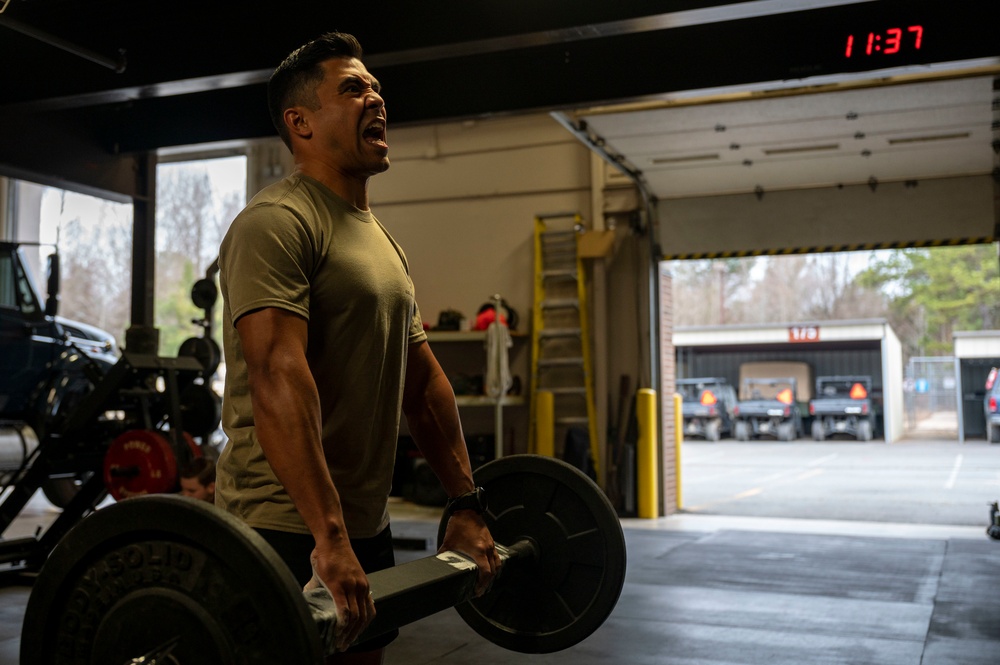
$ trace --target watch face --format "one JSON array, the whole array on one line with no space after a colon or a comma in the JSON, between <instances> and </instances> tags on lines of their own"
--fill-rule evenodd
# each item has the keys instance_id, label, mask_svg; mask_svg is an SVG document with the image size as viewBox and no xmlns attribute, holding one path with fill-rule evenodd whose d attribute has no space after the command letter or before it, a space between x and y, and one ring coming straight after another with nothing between
<instances>
[{"instance_id":1,"label":"watch face","mask_svg":"<svg viewBox=\"0 0 1000 665\"><path fill-rule=\"evenodd\" d=\"M476 501L478 507L477 509L480 514L484 513L488 507L487 497L485 491L482 487L477 487L475 491L475 495Z\"/></svg>"}]
</instances>

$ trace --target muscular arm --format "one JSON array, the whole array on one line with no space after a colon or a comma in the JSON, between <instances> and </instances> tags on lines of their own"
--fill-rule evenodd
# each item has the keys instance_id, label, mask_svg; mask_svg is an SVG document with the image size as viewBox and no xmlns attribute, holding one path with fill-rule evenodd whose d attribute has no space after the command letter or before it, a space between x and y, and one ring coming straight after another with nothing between
<instances>
[{"instance_id":1,"label":"muscular arm","mask_svg":"<svg viewBox=\"0 0 1000 665\"><path fill-rule=\"evenodd\" d=\"M243 315L236 324L247 367L256 434L265 455L276 476L286 490L317 542L312 561L320 576L330 589L341 617L347 622L347 643L353 641L374 614L368 595L368 581L351 549L338 494L328 471L322 447L320 407L318 392L306 359L307 323L301 316L278 308L265 308Z\"/></svg>"},{"instance_id":2,"label":"muscular arm","mask_svg":"<svg viewBox=\"0 0 1000 665\"><path fill-rule=\"evenodd\" d=\"M407 363L403 402L403 410L411 433L418 447L441 481L449 496L454 497L474 489L470 463L453 390L426 341L410 346Z\"/></svg>"},{"instance_id":3,"label":"muscular arm","mask_svg":"<svg viewBox=\"0 0 1000 665\"><path fill-rule=\"evenodd\" d=\"M454 497L474 489L470 463L453 390L426 341L409 346L403 400L403 410L414 441L442 483L448 495ZM493 541L483 519L473 511L463 510L455 513L449 521L442 549L461 551L475 559L480 568L479 591L483 592L497 571L498 563Z\"/></svg>"},{"instance_id":4,"label":"muscular arm","mask_svg":"<svg viewBox=\"0 0 1000 665\"><path fill-rule=\"evenodd\" d=\"M256 434L270 465L290 496L317 541L336 541L346 536L338 495L326 467L320 440L319 396L305 357L307 322L297 315L273 307L252 312L240 318L236 325L247 366Z\"/></svg>"}]
</instances>

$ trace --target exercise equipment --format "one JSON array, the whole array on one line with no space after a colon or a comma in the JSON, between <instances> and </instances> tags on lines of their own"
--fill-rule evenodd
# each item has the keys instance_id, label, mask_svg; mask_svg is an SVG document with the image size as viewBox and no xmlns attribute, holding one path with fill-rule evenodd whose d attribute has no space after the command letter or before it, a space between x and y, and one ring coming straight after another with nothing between
<instances>
[{"instance_id":1,"label":"exercise equipment","mask_svg":"<svg viewBox=\"0 0 1000 665\"><path fill-rule=\"evenodd\" d=\"M108 492L118 501L134 497L175 491L178 483L180 468L174 450L166 437L154 430L130 430L116 437L108 447L103 461L103 479ZM190 459L202 457L203 453L188 433L184 431L184 441L190 451Z\"/></svg>"},{"instance_id":2,"label":"exercise equipment","mask_svg":"<svg viewBox=\"0 0 1000 665\"><path fill-rule=\"evenodd\" d=\"M320 663L331 650L319 636L332 635L331 598L321 590L303 593L285 565L258 534L237 519L205 503L169 494L127 500L97 511L74 528L54 550L37 578L26 609L21 640L21 661L41 664L159 662L278 663ZM476 565L461 553L445 552L369 575L377 615L360 642L454 605L474 630L502 647L532 654L566 649L592 634L614 609L624 581L626 556L623 534L613 508L594 483L574 468L557 460L532 456L511 456L479 467L475 481L486 489L490 505L485 518L497 542L503 568L487 595L473 599L477 575Z\"/></svg>"},{"instance_id":3,"label":"exercise equipment","mask_svg":"<svg viewBox=\"0 0 1000 665\"><path fill-rule=\"evenodd\" d=\"M222 360L223 356L221 349L212 337L212 331L213 309L217 299L218 291L214 279L214 275L218 270L217 258L210 266L205 278L197 280L191 289L191 298L196 307L203 310L203 317L199 319L193 319L192 323L202 328L202 336L189 338L183 341L178 351L178 356L187 356L196 358L205 369L205 375L210 376L215 374Z\"/></svg>"},{"instance_id":4,"label":"exercise equipment","mask_svg":"<svg viewBox=\"0 0 1000 665\"><path fill-rule=\"evenodd\" d=\"M192 337L184 340L178 349L178 356L186 356L196 358L205 369L206 376L210 376L216 372L222 360L222 353L220 348L216 342L210 337Z\"/></svg>"},{"instance_id":5,"label":"exercise equipment","mask_svg":"<svg viewBox=\"0 0 1000 665\"><path fill-rule=\"evenodd\" d=\"M33 537L0 540L0 564L12 564L0 570L0 576L33 573L39 569L58 542L106 497L110 489L122 495L163 491L162 472L181 467L197 455L187 432L185 417L191 414L193 423L205 417L193 417L198 409L182 408L181 394L205 380L203 365L189 357L167 358L125 351L115 365L96 380L92 388L64 413L60 411L48 426L37 445L10 481L10 490L0 503L0 535L4 532L36 492L57 482L65 482L66 490L61 513L45 531ZM113 444L123 435L138 430L160 438L144 455L123 461L124 450ZM105 485L106 477L116 482ZM167 491L173 491L175 485L171 482Z\"/></svg>"}]
</instances>

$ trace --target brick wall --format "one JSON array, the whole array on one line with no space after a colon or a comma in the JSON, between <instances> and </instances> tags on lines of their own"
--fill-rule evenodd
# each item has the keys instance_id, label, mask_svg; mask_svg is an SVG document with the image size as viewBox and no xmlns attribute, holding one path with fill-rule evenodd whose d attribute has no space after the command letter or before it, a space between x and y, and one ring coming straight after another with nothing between
<instances>
[{"instance_id":1,"label":"brick wall","mask_svg":"<svg viewBox=\"0 0 1000 665\"><path fill-rule=\"evenodd\" d=\"M672 279L665 262L658 266L659 285L659 333L660 385L658 393L661 403L660 416L661 472L661 515L670 515L678 511L677 498L677 461L675 440L674 399L676 377L675 354L672 338L673 325L672 318Z\"/></svg>"}]
</instances>

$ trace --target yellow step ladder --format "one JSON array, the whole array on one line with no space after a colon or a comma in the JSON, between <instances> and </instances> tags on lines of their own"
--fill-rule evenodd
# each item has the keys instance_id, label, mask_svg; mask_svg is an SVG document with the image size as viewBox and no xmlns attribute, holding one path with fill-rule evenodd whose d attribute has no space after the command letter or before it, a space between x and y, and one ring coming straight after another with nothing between
<instances>
[{"instance_id":1,"label":"yellow step ladder","mask_svg":"<svg viewBox=\"0 0 1000 665\"><path fill-rule=\"evenodd\" d=\"M540 454L555 454L553 442L564 441L570 427L585 427L588 434L591 458L598 474L599 450L594 402L586 282L583 266L578 250L578 240L583 230L582 217L577 213L560 213L535 217L534 251L535 256L531 367L529 449ZM540 414L543 428L551 430L542 435L538 432Z\"/></svg>"}]
</instances>

